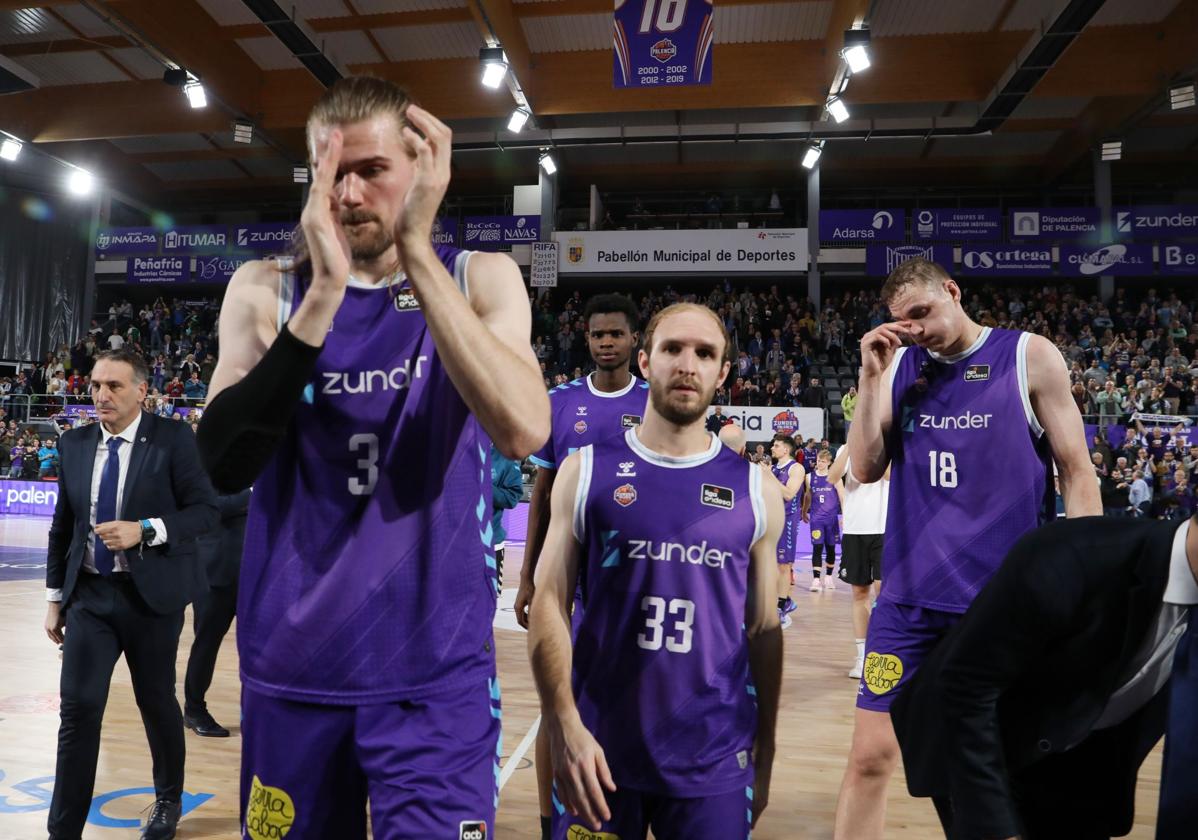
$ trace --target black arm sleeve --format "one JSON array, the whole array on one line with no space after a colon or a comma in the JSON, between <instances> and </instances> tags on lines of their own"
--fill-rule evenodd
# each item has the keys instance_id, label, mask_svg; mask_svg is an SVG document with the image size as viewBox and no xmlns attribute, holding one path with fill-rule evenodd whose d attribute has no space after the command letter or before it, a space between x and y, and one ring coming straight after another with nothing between
<instances>
[{"instance_id":1,"label":"black arm sleeve","mask_svg":"<svg viewBox=\"0 0 1198 840\"><path fill-rule=\"evenodd\" d=\"M305 386L310 382L321 347L313 347L294 337L286 324L261 360L237 383L222 391L207 406L197 429L197 441L203 465L218 493L231 494L249 487L264 469L284 435Z\"/></svg>"}]
</instances>

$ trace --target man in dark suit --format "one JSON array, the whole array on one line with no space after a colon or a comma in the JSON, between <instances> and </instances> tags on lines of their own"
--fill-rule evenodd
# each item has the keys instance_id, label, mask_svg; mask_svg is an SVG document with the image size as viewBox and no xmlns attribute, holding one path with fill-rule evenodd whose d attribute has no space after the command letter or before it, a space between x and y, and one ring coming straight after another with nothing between
<instances>
[{"instance_id":1,"label":"man in dark suit","mask_svg":"<svg viewBox=\"0 0 1198 840\"><path fill-rule=\"evenodd\" d=\"M184 725L199 735L207 737L228 737L229 731L216 722L208 710L204 696L211 684L221 643L236 614L239 572L251 491L247 489L231 495L219 495L220 524L219 533L201 542L201 552L205 560L209 590L194 601L194 642L189 656L184 686Z\"/></svg>"},{"instance_id":2,"label":"man in dark suit","mask_svg":"<svg viewBox=\"0 0 1198 840\"><path fill-rule=\"evenodd\" d=\"M891 712L903 756L909 791L916 796L933 796L948 838L963 840L1002 838L1092 840L1127 834L1132 827L1136 778L1140 764L1169 726L1157 838L1167 840L1193 837L1198 818L1198 738L1194 737L1196 704L1190 615L1198 599L1198 524L1081 517L1045 526L1018 542L960 622L939 644L896 700Z\"/></svg>"},{"instance_id":3,"label":"man in dark suit","mask_svg":"<svg viewBox=\"0 0 1198 840\"><path fill-rule=\"evenodd\" d=\"M79 840L91 805L100 744L101 723L115 661L124 653L152 754L156 802L141 836L145 840L173 839L180 816L184 774L183 722L175 695L175 662L185 605L206 588L195 540L217 526L216 496L201 466L191 428L141 412L149 372L140 357L124 350L101 353L92 372L91 392L100 423L64 433L60 441L61 466L58 498L49 536L47 568L48 608L45 629L51 640L62 645L61 704L56 776L48 823L51 840Z\"/></svg>"}]
</instances>

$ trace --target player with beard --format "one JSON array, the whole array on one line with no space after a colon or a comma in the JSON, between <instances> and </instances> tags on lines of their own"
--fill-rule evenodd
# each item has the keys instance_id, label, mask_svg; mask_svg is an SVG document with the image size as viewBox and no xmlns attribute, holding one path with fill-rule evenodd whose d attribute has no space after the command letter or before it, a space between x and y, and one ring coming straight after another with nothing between
<instances>
[{"instance_id":1,"label":"player with beard","mask_svg":"<svg viewBox=\"0 0 1198 840\"><path fill-rule=\"evenodd\" d=\"M675 304L658 313L647 327L638 362L651 387L643 424L581 449L562 463L552 494L550 524L536 574L528 647L551 746L555 785L554 840L590 835L644 838L650 828L659 840L724 840L745 836L767 804L781 669L781 634L774 602L776 578L775 550L784 519L779 486L704 429L706 407L730 368L728 335L713 311L694 304ZM566 603L578 580L583 582L584 613L573 639Z\"/></svg>"},{"instance_id":2,"label":"player with beard","mask_svg":"<svg viewBox=\"0 0 1198 840\"><path fill-rule=\"evenodd\" d=\"M587 342L596 370L586 376L554 388L549 395L551 410L551 435L544 447L529 459L538 467L530 502L527 539L515 607L517 621L527 629L529 621L527 611L534 593L534 574L542 544L549 525L550 497L558 466L569 455L582 446L615 435L641 422L646 406L648 384L631 373L629 363L639 338L639 320L636 306L626 295L604 294L590 298L584 309L583 320L587 327ZM552 778L547 737L542 729L537 736L535 758L543 839L548 837L552 810ZM576 595L574 603L574 622L581 619L580 595Z\"/></svg>"},{"instance_id":3,"label":"player with beard","mask_svg":"<svg viewBox=\"0 0 1198 840\"><path fill-rule=\"evenodd\" d=\"M302 247L297 260L249 262L236 271L221 311L222 350L198 439L206 466L224 493L252 484L237 611L243 718L241 785L243 836L365 839L368 806L373 837L388 840L494 834L500 715L492 625L497 593L495 560L490 542L490 442L508 457L523 458L543 444L549 432L549 403L529 341L531 317L521 272L507 255L468 252L430 242L434 219L449 183L451 130L388 81L353 76L334 83L317 101L306 124L314 177L302 218Z\"/></svg>"},{"instance_id":4,"label":"player with beard","mask_svg":"<svg viewBox=\"0 0 1198 840\"><path fill-rule=\"evenodd\" d=\"M1069 517L1103 514L1081 421L1062 356L1050 340L1025 332L985 327L973 321L961 306L961 289L941 266L919 257L901 264L890 274L880 294L894 319L862 336L859 399L847 443L853 477L862 484L877 481L891 468L883 558L885 585L869 620L851 750L838 802L834 837L838 840L871 840L882 836L888 782L900 757L889 711L892 702L936 643L957 623L1013 545L1024 534L1055 518L1053 478L1055 460ZM995 454L1001 452L1001 469L996 469Z\"/></svg>"}]
</instances>

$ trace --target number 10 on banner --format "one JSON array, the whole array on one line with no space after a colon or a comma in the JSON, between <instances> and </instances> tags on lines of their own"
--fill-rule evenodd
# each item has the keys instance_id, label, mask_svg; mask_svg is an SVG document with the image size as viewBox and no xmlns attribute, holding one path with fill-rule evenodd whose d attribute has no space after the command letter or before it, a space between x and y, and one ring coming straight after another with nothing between
<instances>
[{"instance_id":1,"label":"number 10 on banner","mask_svg":"<svg viewBox=\"0 0 1198 840\"><path fill-rule=\"evenodd\" d=\"M714 36L712 0L615 0L613 35L614 47L614 86L618 88L636 87L706 85L711 83L712 73L711 53Z\"/></svg>"}]
</instances>

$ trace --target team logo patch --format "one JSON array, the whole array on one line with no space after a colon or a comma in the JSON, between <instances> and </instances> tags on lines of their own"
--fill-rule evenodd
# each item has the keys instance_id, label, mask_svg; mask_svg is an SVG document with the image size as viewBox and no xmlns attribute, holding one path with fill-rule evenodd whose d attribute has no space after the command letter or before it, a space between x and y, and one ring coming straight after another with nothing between
<instances>
[{"instance_id":1,"label":"team logo patch","mask_svg":"<svg viewBox=\"0 0 1198 840\"><path fill-rule=\"evenodd\" d=\"M615 502L623 507L627 507L634 503L637 499L637 492L634 486L627 483L616 488L613 494L613 498Z\"/></svg>"},{"instance_id":2,"label":"team logo patch","mask_svg":"<svg viewBox=\"0 0 1198 840\"><path fill-rule=\"evenodd\" d=\"M870 651L866 657L863 670L863 681L866 687L875 695L885 694L895 689L902 677L904 668L901 660L898 656Z\"/></svg>"},{"instance_id":3,"label":"team logo patch","mask_svg":"<svg viewBox=\"0 0 1198 840\"><path fill-rule=\"evenodd\" d=\"M574 429L577 434L582 434L586 432L588 428L587 424L584 420L580 420L574 425Z\"/></svg>"},{"instance_id":4,"label":"team logo patch","mask_svg":"<svg viewBox=\"0 0 1198 840\"><path fill-rule=\"evenodd\" d=\"M812 529L811 533L811 537L814 541L820 539L822 535L822 531L819 529Z\"/></svg>"},{"instance_id":5,"label":"team logo patch","mask_svg":"<svg viewBox=\"0 0 1198 840\"><path fill-rule=\"evenodd\" d=\"M292 798L280 788L263 785L258 776L254 774L245 817L246 829L252 840L277 840L288 834L295 820L296 813Z\"/></svg>"},{"instance_id":6,"label":"team logo patch","mask_svg":"<svg viewBox=\"0 0 1198 840\"><path fill-rule=\"evenodd\" d=\"M624 414L626 415L622 415L621 422L623 428L631 428L639 425L642 421L642 417L638 415Z\"/></svg>"},{"instance_id":7,"label":"team logo patch","mask_svg":"<svg viewBox=\"0 0 1198 840\"><path fill-rule=\"evenodd\" d=\"M419 311L421 307L414 294L409 291L405 290L397 293L394 298L394 306L397 312L401 312Z\"/></svg>"},{"instance_id":8,"label":"team logo patch","mask_svg":"<svg viewBox=\"0 0 1198 840\"><path fill-rule=\"evenodd\" d=\"M617 834L606 832L596 832L580 825L571 825L567 831L567 840L621 840Z\"/></svg>"},{"instance_id":9,"label":"team logo patch","mask_svg":"<svg viewBox=\"0 0 1198 840\"><path fill-rule=\"evenodd\" d=\"M971 365L966 368L964 375L964 381L968 382L973 381L985 381L989 379L990 375L990 365Z\"/></svg>"},{"instance_id":10,"label":"team logo patch","mask_svg":"<svg viewBox=\"0 0 1198 840\"><path fill-rule=\"evenodd\" d=\"M581 406L577 406L576 416L587 416L588 407L584 405L579 405Z\"/></svg>"},{"instance_id":11,"label":"team logo patch","mask_svg":"<svg viewBox=\"0 0 1198 840\"><path fill-rule=\"evenodd\" d=\"M799 423L797 415L789 409L780 412L773 417L771 421L771 425L775 433L781 433L792 437L799 429Z\"/></svg>"},{"instance_id":12,"label":"team logo patch","mask_svg":"<svg viewBox=\"0 0 1198 840\"><path fill-rule=\"evenodd\" d=\"M651 57L663 64L673 60L677 54L678 50L674 43L669 38L664 38L653 44L650 50Z\"/></svg>"},{"instance_id":13,"label":"team logo patch","mask_svg":"<svg viewBox=\"0 0 1198 840\"><path fill-rule=\"evenodd\" d=\"M618 472L616 473L617 477L636 477L635 466L635 462L632 461L620 462Z\"/></svg>"},{"instance_id":14,"label":"team logo patch","mask_svg":"<svg viewBox=\"0 0 1198 840\"><path fill-rule=\"evenodd\" d=\"M485 821L464 821L460 822L459 835L459 840L486 840L487 836L487 825Z\"/></svg>"},{"instance_id":15,"label":"team logo patch","mask_svg":"<svg viewBox=\"0 0 1198 840\"><path fill-rule=\"evenodd\" d=\"M725 487L707 484L703 484L701 488L701 496L700 500L701 504L728 510L734 509L734 490Z\"/></svg>"}]
</instances>

